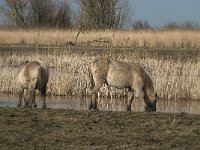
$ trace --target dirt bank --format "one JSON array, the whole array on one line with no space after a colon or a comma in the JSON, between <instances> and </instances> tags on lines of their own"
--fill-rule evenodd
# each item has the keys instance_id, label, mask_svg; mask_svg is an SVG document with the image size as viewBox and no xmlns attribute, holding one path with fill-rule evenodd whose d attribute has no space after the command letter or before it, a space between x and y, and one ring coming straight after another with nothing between
<instances>
[{"instance_id":1,"label":"dirt bank","mask_svg":"<svg viewBox=\"0 0 200 150\"><path fill-rule=\"evenodd\" d=\"M183 113L179 114L157 113L138 113L98 111L99 112L89 111L78 111L62 109L49 109L45 110L37 109L21 109L6 107L0 107L0 149L76 149L153 149L161 148L168 149L200 149L200 128L199 130L200 123L200 115L191 115Z\"/></svg>"}]
</instances>

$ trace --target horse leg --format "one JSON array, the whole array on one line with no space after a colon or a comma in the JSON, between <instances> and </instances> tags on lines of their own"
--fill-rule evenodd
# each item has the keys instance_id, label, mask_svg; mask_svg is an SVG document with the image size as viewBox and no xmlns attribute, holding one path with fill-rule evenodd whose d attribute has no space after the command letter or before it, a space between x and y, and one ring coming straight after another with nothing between
<instances>
[{"instance_id":1,"label":"horse leg","mask_svg":"<svg viewBox=\"0 0 200 150\"><path fill-rule=\"evenodd\" d=\"M139 85L134 88L134 100L135 100L139 101L137 100L144 102L145 106L145 111L146 109L146 103L144 97L145 99L144 95L145 97L145 93L144 93L142 84Z\"/></svg>"},{"instance_id":2,"label":"horse leg","mask_svg":"<svg viewBox=\"0 0 200 150\"><path fill-rule=\"evenodd\" d=\"M25 89L24 92L24 108L28 107L29 93L28 89Z\"/></svg>"},{"instance_id":3,"label":"horse leg","mask_svg":"<svg viewBox=\"0 0 200 150\"><path fill-rule=\"evenodd\" d=\"M35 99L36 96L34 95L36 94L35 89L32 93L32 104L35 109L37 106Z\"/></svg>"},{"instance_id":4,"label":"horse leg","mask_svg":"<svg viewBox=\"0 0 200 150\"><path fill-rule=\"evenodd\" d=\"M97 105L98 92L96 92L92 94L92 98L89 105L89 110L94 109L94 110L98 110Z\"/></svg>"},{"instance_id":5,"label":"horse leg","mask_svg":"<svg viewBox=\"0 0 200 150\"><path fill-rule=\"evenodd\" d=\"M34 103L35 97L36 82L36 79L33 79L29 86L28 91L28 100L27 104L29 108L31 108L33 103Z\"/></svg>"},{"instance_id":6,"label":"horse leg","mask_svg":"<svg viewBox=\"0 0 200 150\"><path fill-rule=\"evenodd\" d=\"M93 107L94 110L98 110L97 106L97 102L98 92L101 87L103 84L105 80L105 79L100 76L102 75L96 74L95 73L90 76L91 87L89 91L88 90L88 94L92 97L91 98L89 105L89 109L90 111Z\"/></svg>"},{"instance_id":7,"label":"horse leg","mask_svg":"<svg viewBox=\"0 0 200 150\"><path fill-rule=\"evenodd\" d=\"M35 101L35 89L31 89L29 92L29 99L27 100L26 98L26 106L30 108L33 106L35 109L37 106L37 105Z\"/></svg>"},{"instance_id":8,"label":"horse leg","mask_svg":"<svg viewBox=\"0 0 200 150\"><path fill-rule=\"evenodd\" d=\"M22 88L20 88L19 93L19 99L17 107L21 107L22 100L24 92L24 89Z\"/></svg>"},{"instance_id":9,"label":"horse leg","mask_svg":"<svg viewBox=\"0 0 200 150\"><path fill-rule=\"evenodd\" d=\"M97 102L98 92L101 87L103 84L104 83L100 81L100 82L96 80L95 84L89 92L88 92L91 97L92 95L92 99L90 100L89 109L90 111L93 107L94 110L98 110L97 106Z\"/></svg>"},{"instance_id":10,"label":"horse leg","mask_svg":"<svg viewBox=\"0 0 200 150\"><path fill-rule=\"evenodd\" d=\"M89 105L89 110L94 109L94 110L98 110L97 105L98 91L97 89L96 91L94 91L90 94L91 98Z\"/></svg>"},{"instance_id":11,"label":"horse leg","mask_svg":"<svg viewBox=\"0 0 200 150\"><path fill-rule=\"evenodd\" d=\"M112 96L111 93L111 87L107 84L108 93L107 96L108 97L110 98Z\"/></svg>"},{"instance_id":12,"label":"horse leg","mask_svg":"<svg viewBox=\"0 0 200 150\"><path fill-rule=\"evenodd\" d=\"M34 103L35 95L35 89L29 89L28 93L29 91L29 97L27 103L27 107L32 108L32 104Z\"/></svg>"},{"instance_id":13,"label":"horse leg","mask_svg":"<svg viewBox=\"0 0 200 150\"><path fill-rule=\"evenodd\" d=\"M46 86L42 88L41 91L41 97L43 101L43 103L42 108L45 109L46 107L46 100L45 102L46 96L46 91L47 87Z\"/></svg>"},{"instance_id":14,"label":"horse leg","mask_svg":"<svg viewBox=\"0 0 200 150\"><path fill-rule=\"evenodd\" d=\"M129 91L128 94L128 98L127 111L131 111L131 105L134 98L134 92L133 91Z\"/></svg>"},{"instance_id":15,"label":"horse leg","mask_svg":"<svg viewBox=\"0 0 200 150\"><path fill-rule=\"evenodd\" d=\"M43 105L42 103L42 108L45 109L46 107L46 102L45 98L46 100L46 95L42 95Z\"/></svg>"}]
</instances>

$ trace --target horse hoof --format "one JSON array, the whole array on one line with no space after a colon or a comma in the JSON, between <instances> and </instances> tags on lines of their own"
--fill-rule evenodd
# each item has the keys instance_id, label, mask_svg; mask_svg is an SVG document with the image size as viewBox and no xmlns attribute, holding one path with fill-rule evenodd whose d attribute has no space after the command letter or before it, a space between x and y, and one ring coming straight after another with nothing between
<instances>
[{"instance_id":1,"label":"horse hoof","mask_svg":"<svg viewBox=\"0 0 200 150\"><path fill-rule=\"evenodd\" d=\"M23 106L21 107L23 108L27 108L27 106L25 105Z\"/></svg>"},{"instance_id":2,"label":"horse hoof","mask_svg":"<svg viewBox=\"0 0 200 150\"><path fill-rule=\"evenodd\" d=\"M42 109L46 109L46 104L43 104L42 107Z\"/></svg>"},{"instance_id":3,"label":"horse hoof","mask_svg":"<svg viewBox=\"0 0 200 150\"><path fill-rule=\"evenodd\" d=\"M89 110L92 111L98 111L100 110L96 107L94 107L91 105L90 107L89 105Z\"/></svg>"},{"instance_id":4,"label":"horse hoof","mask_svg":"<svg viewBox=\"0 0 200 150\"><path fill-rule=\"evenodd\" d=\"M131 112L129 111L131 111L131 106L127 106L127 111Z\"/></svg>"},{"instance_id":5,"label":"horse hoof","mask_svg":"<svg viewBox=\"0 0 200 150\"><path fill-rule=\"evenodd\" d=\"M90 110L93 108L91 104L90 104L88 108Z\"/></svg>"},{"instance_id":6,"label":"horse hoof","mask_svg":"<svg viewBox=\"0 0 200 150\"><path fill-rule=\"evenodd\" d=\"M145 108L145 112L151 112L152 111L151 108L150 108L146 106Z\"/></svg>"}]
</instances>

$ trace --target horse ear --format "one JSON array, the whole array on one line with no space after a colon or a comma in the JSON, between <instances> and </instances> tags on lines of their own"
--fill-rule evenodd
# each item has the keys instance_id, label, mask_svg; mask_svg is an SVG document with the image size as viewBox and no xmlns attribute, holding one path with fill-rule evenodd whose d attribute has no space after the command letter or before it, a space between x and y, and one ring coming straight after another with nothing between
<instances>
[{"instance_id":1,"label":"horse ear","mask_svg":"<svg viewBox=\"0 0 200 150\"><path fill-rule=\"evenodd\" d=\"M22 62L21 63L20 65L26 64L30 61L26 60Z\"/></svg>"}]
</instances>

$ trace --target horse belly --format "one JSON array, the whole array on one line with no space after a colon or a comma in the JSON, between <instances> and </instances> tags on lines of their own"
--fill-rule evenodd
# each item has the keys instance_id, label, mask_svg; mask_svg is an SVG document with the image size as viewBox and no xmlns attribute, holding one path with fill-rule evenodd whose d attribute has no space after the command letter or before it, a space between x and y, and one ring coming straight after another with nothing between
<instances>
[{"instance_id":1,"label":"horse belly","mask_svg":"<svg viewBox=\"0 0 200 150\"><path fill-rule=\"evenodd\" d=\"M110 69L107 76L107 81L108 85L109 85L116 88L120 89L127 88L131 87L132 82L132 78L131 76L130 69L128 73L128 71L121 71L117 69Z\"/></svg>"}]
</instances>

